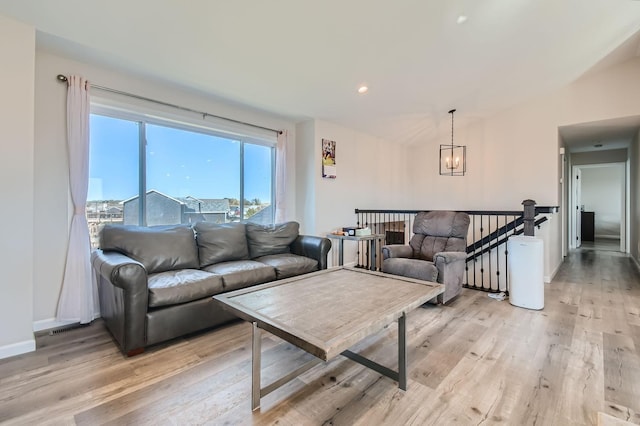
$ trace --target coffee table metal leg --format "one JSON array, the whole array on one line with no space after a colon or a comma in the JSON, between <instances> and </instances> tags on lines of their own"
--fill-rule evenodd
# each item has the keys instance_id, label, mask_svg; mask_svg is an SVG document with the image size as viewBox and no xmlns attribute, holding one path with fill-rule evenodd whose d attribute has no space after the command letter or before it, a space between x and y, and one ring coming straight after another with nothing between
<instances>
[{"instance_id":1,"label":"coffee table metal leg","mask_svg":"<svg viewBox=\"0 0 640 426\"><path fill-rule=\"evenodd\" d=\"M260 405L261 383L261 331L258 327L256 322L252 322L252 394L251 396L252 410L258 409Z\"/></svg>"},{"instance_id":2,"label":"coffee table metal leg","mask_svg":"<svg viewBox=\"0 0 640 426\"><path fill-rule=\"evenodd\" d=\"M406 315L404 312L398 320L398 381L399 385L398 385L401 390L407 390L407 362L406 339Z\"/></svg>"}]
</instances>

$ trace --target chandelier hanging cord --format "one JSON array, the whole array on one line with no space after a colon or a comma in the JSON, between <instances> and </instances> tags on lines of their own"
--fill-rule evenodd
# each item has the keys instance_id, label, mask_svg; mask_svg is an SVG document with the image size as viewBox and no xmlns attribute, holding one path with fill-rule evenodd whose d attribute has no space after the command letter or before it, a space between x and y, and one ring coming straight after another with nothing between
<instances>
[{"instance_id":1,"label":"chandelier hanging cord","mask_svg":"<svg viewBox=\"0 0 640 426\"><path fill-rule=\"evenodd\" d=\"M453 147L454 141L454 114L456 110L457 109L453 109L449 111L449 114L451 114L451 144Z\"/></svg>"}]
</instances>

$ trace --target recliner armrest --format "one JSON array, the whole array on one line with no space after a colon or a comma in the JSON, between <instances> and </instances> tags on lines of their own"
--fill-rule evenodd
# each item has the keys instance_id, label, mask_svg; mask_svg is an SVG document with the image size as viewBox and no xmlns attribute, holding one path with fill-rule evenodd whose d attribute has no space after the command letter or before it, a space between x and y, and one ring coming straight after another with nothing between
<instances>
[{"instance_id":1,"label":"recliner armrest","mask_svg":"<svg viewBox=\"0 0 640 426\"><path fill-rule=\"evenodd\" d=\"M382 251L383 259L394 258L413 258L413 249L408 245L403 245L397 244L395 245L386 245L382 247Z\"/></svg>"},{"instance_id":2,"label":"recliner armrest","mask_svg":"<svg viewBox=\"0 0 640 426\"><path fill-rule=\"evenodd\" d=\"M294 254L307 257L317 261L319 270L327 269L327 261L328 253L331 248L331 242L328 238L306 235L299 235L290 246L291 252Z\"/></svg>"},{"instance_id":3,"label":"recliner armrest","mask_svg":"<svg viewBox=\"0 0 640 426\"><path fill-rule=\"evenodd\" d=\"M466 260L467 256L466 252L439 252L434 255L434 263L437 263L439 261L446 263L446 264L462 260Z\"/></svg>"},{"instance_id":4,"label":"recliner armrest","mask_svg":"<svg viewBox=\"0 0 640 426\"><path fill-rule=\"evenodd\" d=\"M444 304L461 293L462 289L467 254L464 252L440 252L435 254L433 260L438 272L437 282L445 285L445 292L438 296L438 301Z\"/></svg>"}]
</instances>

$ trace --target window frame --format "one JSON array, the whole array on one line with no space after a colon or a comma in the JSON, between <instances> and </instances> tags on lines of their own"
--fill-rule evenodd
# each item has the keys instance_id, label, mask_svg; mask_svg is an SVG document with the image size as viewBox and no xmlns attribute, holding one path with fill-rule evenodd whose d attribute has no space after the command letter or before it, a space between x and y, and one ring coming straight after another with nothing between
<instances>
[{"instance_id":1,"label":"window frame","mask_svg":"<svg viewBox=\"0 0 640 426\"><path fill-rule=\"evenodd\" d=\"M111 101L103 102L91 99L90 115L98 115L132 122L138 125L138 138L139 160L138 164L139 180L138 196L139 200L138 225L147 227L146 206L146 199L144 195L148 189L146 184L147 160L146 125L149 124L221 138L239 142L240 146L238 162L240 162L239 181L240 191L239 196L240 222L247 222L249 218L244 218L245 212L245 152L244 148L246 144L263 146L270 149L270 160L271 164L270 183L271 196L269 201L272 208L270 222L275 224L276 193L275 189L277 136L262 132L255 132L250 126L234 125L234 131L226 131L219 128L228 126L221 126L218 120L206 121L206 117L196 120L192 118L167 112L146 112L134 107L130 108L112 105ZM246 134L241 134L244 127Z\"/></svg>"}]
</instances>

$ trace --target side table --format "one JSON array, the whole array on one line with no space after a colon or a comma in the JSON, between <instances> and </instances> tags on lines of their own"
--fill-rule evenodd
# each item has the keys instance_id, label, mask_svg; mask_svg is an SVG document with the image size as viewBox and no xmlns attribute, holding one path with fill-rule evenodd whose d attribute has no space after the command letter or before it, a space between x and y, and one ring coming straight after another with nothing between
<instances>
[{"instance_id":1,"label":"side table","mask_svg":"<svg viewBox=\"0 0 640 426\"><path fill-rule=\"evenodd\" d=\"M344 241L347 240L359 242L364 241L369 241L369 246L370 270L376 270L376 240L384 238L386 236L383 234L374 234L363 236L348 236L333 234L327 234L325 237L339 240L338 253L339 262L339 266L342 266L344 262Z\"/></svg>"}]
</instances>

